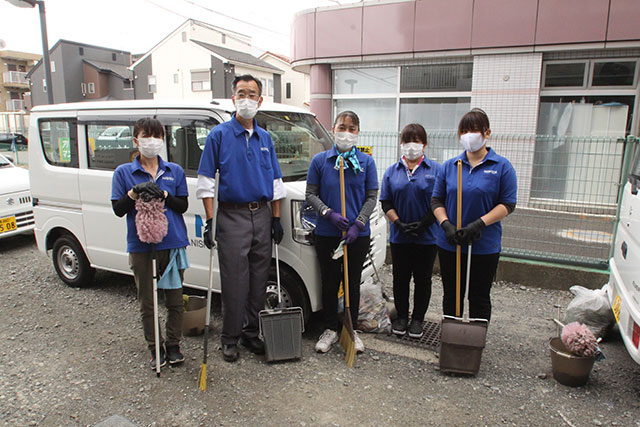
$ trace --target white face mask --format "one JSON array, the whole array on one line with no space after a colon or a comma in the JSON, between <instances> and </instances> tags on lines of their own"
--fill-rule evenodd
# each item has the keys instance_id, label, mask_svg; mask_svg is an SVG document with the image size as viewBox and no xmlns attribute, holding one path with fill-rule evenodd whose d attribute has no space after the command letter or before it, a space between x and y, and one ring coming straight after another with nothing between
<instances>
[{"instance_id":1,"label":"white face mask","mask_svg":"<svg viewBox=\"0 0 640 427\"><path fill-rule=\"evenodd\" d=\"M483 137L482 133L478 132L470 132L460 136L460 142L466 151L475 152L481 149L486 143L485 139Z\"/></svg>"},{"instance_id":2,"label":"white face mask","mask_svg":"<svg viewBox=\"0 0 640 427\"><path fill-rule=\"evenodd\" d=\"M351 150L353 146L357 143L358 135L348 132L334 132L334 140L339 151L344 152Z\"/></svg>"},{"instance_id":3,"label":"white face mask","mask_svg":"<svg viewBox=\"0 0 640 427\"><path fill-rule=\"evenodd\" d=\"M403 156L407 159L412 161L420 158L424 153L424 148L423 144L414 142L410 142L401 144L401 151Z\"/></svg>"},{"instance_id":4,"label":"white face mask","mask_svg":"<svg viewBox=\"0 0 640 427\"><path fill-rule=\"evenodd\" d=\"M245 119L250 120L254 118L257 113L258 107L258 101L247 98L241 99L235 99L236 114Z\"/></svg>"},{"instance_id":5,"label":"white face mask","mask_svg":"<svg viewBox=\"0 0 640 427\"><path fill-rule=\"evenodd\" d=\"M163 139L150 137L148 138L138 138L138 144L139 150L142 155L147 158L153 158L157 156L162 150L164 142Z\"/></svg>"}]
</instances>

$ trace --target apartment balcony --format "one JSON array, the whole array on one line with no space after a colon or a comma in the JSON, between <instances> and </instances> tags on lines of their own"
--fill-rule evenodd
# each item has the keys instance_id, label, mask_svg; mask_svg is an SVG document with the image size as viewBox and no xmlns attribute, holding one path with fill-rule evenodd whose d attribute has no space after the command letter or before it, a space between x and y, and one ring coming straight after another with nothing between
<instances>
[{"instance_id":1,"label":"apartment balcony","mask_svg":"<svg viewBox=\"0 0 640 427\"><path fill-rule=\"evenodd\" d=\"M11 99L6 101L6 110L9 111L23 112L25 108L25 105L24 100L15 99Z\"/></svg>"},{"instance_id":2,"label":"apartment balcony","mask_svg":"<svg viewBox=\"0 0 640 427\"><path fill-rule=\"evenodd\" d=\"M28 87L28 83L26 77L26 72L11 71L7 71L3 73L3 81L5 87L13 87L27 89Z\"/></svg>"}]
</instances>

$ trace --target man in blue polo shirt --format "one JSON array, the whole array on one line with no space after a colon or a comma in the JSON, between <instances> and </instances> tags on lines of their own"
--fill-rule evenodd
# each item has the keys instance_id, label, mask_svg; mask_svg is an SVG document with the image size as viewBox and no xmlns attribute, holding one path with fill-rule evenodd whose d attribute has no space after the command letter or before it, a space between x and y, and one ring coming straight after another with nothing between
<instances>
[{"instance_id":1,"label":"man in blue polo shirt","mask_svg":"<svg viewBox=\"0 0 640 427\"><path fill-rule=\"evenodd\" d=\"M235 77L232 85L233 93L232 99L237 111L230 120L215 127L208 135L200 162L198 173L197 197L203 200L207 220L204 235L204 243L210 249L213 245L213 208L214 186L218 185L219 208L216 219L216 239L218 247L223 306L222 353L225 361L234 362L239 356L237 345L239 343L255 354L264 354L264 344L259 338L259 311L264 308L268 275L271 262L271 238L278 245L284 236L280 220L280 199L286 196L278 161L270 134L258 126L254 118L263 100L261 96L262 84L249 74ZM215 171L219 171L219 183L214 181Z\"/></svg>"}]
</instances>

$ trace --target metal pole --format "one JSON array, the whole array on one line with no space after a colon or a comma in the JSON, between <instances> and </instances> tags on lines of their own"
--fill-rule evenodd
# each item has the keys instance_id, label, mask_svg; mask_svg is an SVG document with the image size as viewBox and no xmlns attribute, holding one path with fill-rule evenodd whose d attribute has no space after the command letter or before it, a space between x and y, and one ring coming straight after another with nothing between
<instances>
[{"instance_id":1,"label":"metal pole","mask_svg":"<svg viewBox=\"0 0 640 427\"><path fill-rule=\"evenodd\" d=\"M42 42L43 48L43 59L45 74L45 78L47 89L48 104L54 104L52 81L51 72L49 53L48 41L46 23L45 8L43 0L37 0L36 2L39 8L41 31Z\"/></svg>"}]
</instances>

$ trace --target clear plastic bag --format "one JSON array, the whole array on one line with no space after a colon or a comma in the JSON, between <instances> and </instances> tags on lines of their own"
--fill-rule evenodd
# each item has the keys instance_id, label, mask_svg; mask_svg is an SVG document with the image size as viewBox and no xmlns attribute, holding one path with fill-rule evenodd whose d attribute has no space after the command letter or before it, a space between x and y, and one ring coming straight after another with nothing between
<instances>
[{"instance_id":1,"label":"clear plastic bag","mask_svg":"<svg viewBox=\"0 0 640 427\"><path fill-rule=\"evenodd\" d=\"M378 284L374 284L373 280L369 278L360 286L360 303L357 329L364 332L383 333L389 333L391 330L391 322L388 314L386 302L383 296L382 287Z\"/></svg>"},{"instance_id":2,"label":"clear plastic bag","mask_svg":"<svg viewBox=\"0 0 640 427\"><path fill-rule=\"evenodd\" d=\"M570 302L566 310L564 321L565 324L576 322L586 324L592 332L597 338L606 336L615 323L615 319L607 296L608 284L606 284L600 289L592 290L577 285L570 287L570 291L575 295L574 299Z\"/></svg>"}]
</instances>

